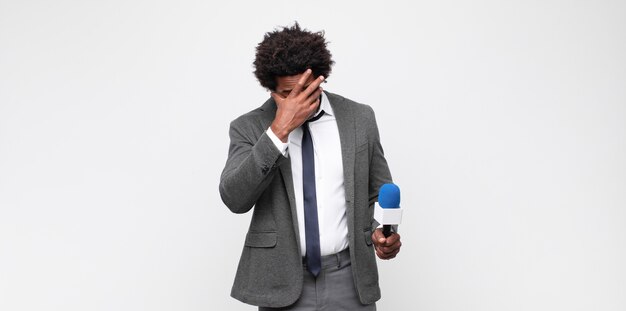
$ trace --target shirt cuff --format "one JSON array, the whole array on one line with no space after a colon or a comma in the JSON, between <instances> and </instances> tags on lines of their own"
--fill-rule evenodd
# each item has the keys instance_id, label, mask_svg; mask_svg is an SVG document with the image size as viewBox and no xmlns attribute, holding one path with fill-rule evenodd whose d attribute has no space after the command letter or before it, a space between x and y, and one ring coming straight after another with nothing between
<instances>
[{"instance_id":1,"label":"shirt cuff","mask_svg":"<svg viewBox=\"0 0 626 311\"><path fill-rule=\"evenodd\" d=\"M288 143L284 143L272 132L271 127L266 130L266 133L280 152L281 152L283 156L286 156L288 145Z\"/></svg>"}]
</instances>

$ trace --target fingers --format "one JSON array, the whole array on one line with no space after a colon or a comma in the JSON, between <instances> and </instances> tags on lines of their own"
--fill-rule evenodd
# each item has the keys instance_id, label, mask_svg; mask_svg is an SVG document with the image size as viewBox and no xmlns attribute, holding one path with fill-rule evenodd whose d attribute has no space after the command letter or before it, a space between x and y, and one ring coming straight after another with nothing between
<instances>
[{"instance_id":1,"label":"fingers","mask_svg":"<svg viewBox=\"0 0 626 311\"><path fill-rule=\"evenodd\" d=\"M400 250L400 248L398 248L393 251L388 253L383 252L378 249L376 249L376 255L381 259L385 260L392 259L396 257Z\"/></svg>"},{"instance_id":2,"label":"fingers","mask_svg":"<svg viewBox=\"0 0 626 311\"><path fill-rule=\"evenodd\" d=\"M386 240L386 239L383 234L381 229L375 229L372 235L372 241L373 241L375 245L384 245Z\"/></svg>"},{"instance_id":3,"label":"fingers","mask_svg":"<svg viewBox=\"0 0 626 311\"><path fill-rule=\"evenodd\" d=\"M377 245L377 250L379 250L383 253L391 253L396 250L400 248L402 244L400 241L397 241L397 242L393 244L388 246L384 245Z\"/></svg>"},{"instance_id":4,"label":"fingers","mask_svg":"<svg viewBox=\"0 0 626 311\"><path fill-rule=\"evenodd\" d=\"M322 76L320 76L317 78L309 84L307 88L302 92L305 95L303 96L311 97L314 92L321 92L320 84L324 81L324 77Z\"/></svg>"},{"instance_id":5,"label":"fingers","mask_svg":"<svg viewBox=\"0 0 626 311\"><path fill-rule=\"evenodd\" d=\"M321 87L318 87L307 99L307 101L309 104L313 104L317 101L319 101L319 98L322 92L323 91Z\"/></svg>"},{"instance_id":6,"label":"fingers","mask_svg":"<svg viewBox=\"0 0 626 311\"><path fill-rule=\"evenodd\" d=\"M303 90L305 85L308 80L310 75L312 74L312 70L308 68L300 78L294 87L289 95L293 96L297 96Z\"/></svg>"},{"instance_id":7,"label":"fingers","mask_svg":"<svg viewBox=\"0 0 626 311\"><path fill-rule=\"evenodd\" d=\"M281 102L284 101L284 98L280 95L278 93L272 92L270 94L273 99L274 99L277 104L283 103Z\"/></svg>"},{"instance_id":8,"label":"fingers","mask_svg":"<svg viewBox=\"0 0 626 311\"><path fill-rule=\"evenodd\" d=\"M394 232L388 237L387 237L386 241L385 246L390 246L395 244L399 242L400 240L400 236L399 234Z\"/></svg>"},{"instance_id":9,"label":"fingers","mask_svg":"<svg viewBox=\"0 0 626 311\"><path fill-rule=\"evenodd\" d=\"M314 116L318 110L321 103L320 99L321 91L322 93L321 87L320 89L307 98L303 104L308 105L307 109L308 113L308 115L306 119L308 119Z\"/></svg>"},{"instance_id":10,"label":"fingers","mask_svg":"<svg viewBox=\"0 0 626 311\"><path fill-rule=\"evenodd\" d=\"M384 259L389 259L393 258L399 253L401 244L400 244L390 247L376 247L376 253L379 258Z\"/></svg>"},{"instance_id":11,"label":"fingers","mask_svg":"<svg viewBox=\"0 0 626 311\"><path fill-rule=\"evenodd\" d=\"M402 244L400 240L400 235L394 232L390 237L385 238L380 229L376 229L372 235L372 239L374 243L377 256L381 259L385 260L395 258L399 252Z\"/></svg>"},{"instance_id":12,"label":"fingers","mask_svg":"<svg viewBox=\"0 0 626 311\"><path fill-rule=\"evenodd\" d=\"M314 93L320 89L320 84L326 79L322 76L320 76L315 79L305 88L305 86L308 82L312 73L311 69L307 69L303 75L300 78L294 87L291 91L289 95L290 97L294 97L301 96L301 98L307 98L312 97Z\"/></svg>"}]
</instances>

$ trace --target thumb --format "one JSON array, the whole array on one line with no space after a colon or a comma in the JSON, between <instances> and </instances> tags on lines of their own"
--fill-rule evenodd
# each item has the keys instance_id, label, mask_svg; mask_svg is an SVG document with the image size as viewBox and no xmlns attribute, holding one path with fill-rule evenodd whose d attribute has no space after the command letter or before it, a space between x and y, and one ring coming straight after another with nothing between
<instances>
[{"instance_id":1,"label":"thumb","mask_svg":"<svg viewBox=\"0 0 626 311\"><path fill-rule=\"evenodd\" d=\"M372 235L372 239L376 242L380 243L381 244L385 243L386 239L384 235L383 234L381 229L376 229Z\"/></svg>"}]
</instances>

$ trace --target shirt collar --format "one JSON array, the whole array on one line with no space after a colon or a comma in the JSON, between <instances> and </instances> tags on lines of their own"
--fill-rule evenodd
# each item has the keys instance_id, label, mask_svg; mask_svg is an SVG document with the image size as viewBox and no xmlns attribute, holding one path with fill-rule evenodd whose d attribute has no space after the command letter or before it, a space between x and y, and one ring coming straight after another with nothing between
<instances>
[{"instance_id":1,"label":"shirt collar","mask_svg":"<svg viewBox=\"0 0 626 311\"><path fill-rule=\"evenodd\" d=\"M325 114L332 116L334 115L334 113L331 105L330 104L329 100L325 92L322 92L322 96L321 94L322 99L320 105L321 109L314 115L316 116L323 110Z\"/></svg>"}]
</instances>

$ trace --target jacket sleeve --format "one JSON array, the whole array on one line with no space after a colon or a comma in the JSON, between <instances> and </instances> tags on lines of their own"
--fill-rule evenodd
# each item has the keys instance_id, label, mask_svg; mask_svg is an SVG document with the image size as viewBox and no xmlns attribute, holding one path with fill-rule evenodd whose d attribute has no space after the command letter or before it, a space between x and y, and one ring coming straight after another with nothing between
<instances>
[{"instance_id":1,"label":"jacket sleeve","mask_svg":"<svg viewBox=\"0 0 626 311\"><path fill-rule=\"evenodd\" d=\"M219 189L222 200L233 213L245 213L251 209L259 197L270 183L277 171L278 166L286 159L274 144L269 136L262 130L255 130L247 118L238 118L230 124L229 136L230 142L228 158L220 179Z\"/></svg>"}]
</instances>

